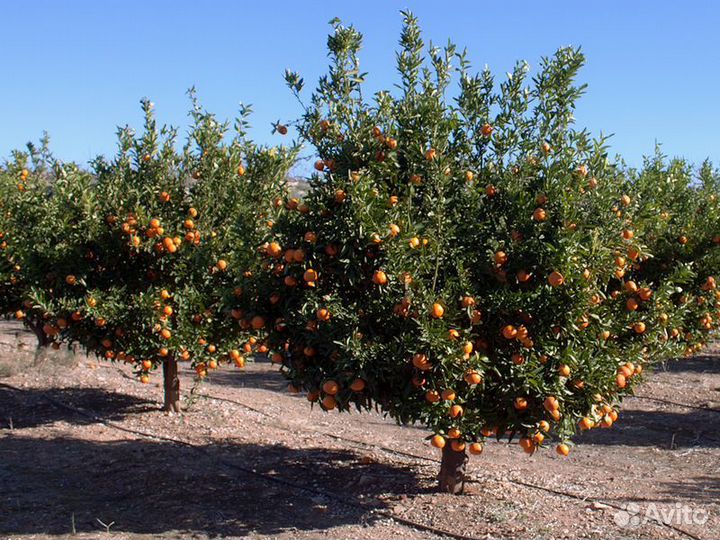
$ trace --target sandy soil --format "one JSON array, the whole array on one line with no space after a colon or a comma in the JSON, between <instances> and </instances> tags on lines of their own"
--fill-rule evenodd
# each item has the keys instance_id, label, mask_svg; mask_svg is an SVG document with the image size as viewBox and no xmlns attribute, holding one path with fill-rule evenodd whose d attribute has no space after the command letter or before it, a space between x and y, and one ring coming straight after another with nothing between
<instances>
[{"instance_id":1,"label":"sandy soil","mask_svg":"<svg viewBox=\"0 0 720 540\"><path fill-rule=\"evenodd\" d=\"M171 416L160 411L161 387L137 383L128 368L61 351L34 352L33 337L12 323L0 323L0 538L106 538L119 539L244 537L267 538L442 538L450 534L478 538L720 538L720 347L713 347L700 356L667 364L646 381L637 398L626 401L617 426L583 435L569 458L559 458L550 448L527 458L516 445L490 443L481 457L470 459L471 480L464 496L434 493L439 454L426 443L424 430L399 426L376 414L329 414L308 407L303 397L289 395L275 368L265 363L250 364L244 371L224 368L196 387L189 372L182 373L185 413ZM650 519L626 525L628 503L661 519L662 510L671 527ZM696 511L695 523L666 514L680 507ZM438 530L413 528L410 522Z\"/></svg>"}]
</instances>

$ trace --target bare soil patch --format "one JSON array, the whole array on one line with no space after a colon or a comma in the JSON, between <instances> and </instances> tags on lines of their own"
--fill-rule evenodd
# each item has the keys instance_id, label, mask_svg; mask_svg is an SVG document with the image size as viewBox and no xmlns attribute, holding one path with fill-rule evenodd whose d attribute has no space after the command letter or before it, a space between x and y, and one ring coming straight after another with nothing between
<instances>
[{"instance_id":1,"label":"bare soil patch","mask_svg":"<svg viewBox=\"0 0 720 540\"><path fill-rule=\"evenodd\" d=\"M697 357L672 362L649 377L636 397L626 401L617 426L584 434L569 458L559 458L550 448L527 458L516 445L490 443L482 456L471 459L469 470L473 479L465 495L451 496L434 492L439 455L424 439L426 432L413 427L402 427L376 414L329 414L308 407L303 397L289 395L275 368L266 363L251 364L243 371L223 367L190 395L194 382L188 369L181 374L186 411L178 416L161 412L160 373L150 386L138 384L128 368L61 351L34 352L33 337L14 324L0 323L0 538L109 538L118 539L243 537L258 538L442 538L444 534L412 527L409 522L473 538L720 538L720 350L716 345ZM634 526L621 526L617 510L630 503L667 511L684 505L707 517L706 524L672 522L672 527L651 521Z\"/></svg>"}]
</instances>

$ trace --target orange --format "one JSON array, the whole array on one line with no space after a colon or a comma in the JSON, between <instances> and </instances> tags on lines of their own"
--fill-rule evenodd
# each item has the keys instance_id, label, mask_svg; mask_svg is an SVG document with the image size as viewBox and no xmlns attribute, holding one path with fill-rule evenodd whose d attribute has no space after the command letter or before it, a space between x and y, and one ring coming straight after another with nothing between
<instances>
[{"instance_id":1,"label":"orange","mask_svg":"<svg viewBox=\"0 0 720 540\"><path fill-rule=\"evenodd\" d=\"M323 384L322 389L326 394L333 395L337 394L340 388L337 382L333 380L328 380Z\"/></svg>"},{"instance_id":2,"label":"orange","mask_svg":"<svg viewBox=\"0 0 720 540\"><path fill-rule=\"evenodd\" d=\"M432 317L438 319L443 317L444 313L444 308L441 304L437 303L433 303L431 310L431 313Z\"/></svg>"},{"instance_id":3,"label":"orange","mask_svg":"<svg viewBox=\"0 0 720 540\"><path fill-rule=\"evenodd\" d=\"M357 378L351 383L350 388L353 392L360 392L364 390L366 386L366 384L364 380L360 378Z\"/></svg>"},{"instance_id":4,"label":"orange","mask_svg":"<svg viewBox=\"0 0 720 540\"><path fill-rule=\"evenodd\" d=\"M456 418L463 415L463 410L462 406L458 405L452 405L449 411L449 416L453 418Z\"/></svg>"},{"instance_id":5,"label":"orange","mask_svg":"<svg viewBox=\"0 0 720 540\"><path fill-rule=\"evenodd\" d=\"M474 455L479 455L481 454L483 450L483 446L482 444L478 442L474 442L469 445L469 452Z\"/></svg>"},{"instance_id":6,"label":"orange","mask_svg":"<svg viewBox=\"0 0 720 540\"><path fill-rule=\"evenodd\" d=\"M387 284L388 280L387 276L385 272L381 270L378 270L374 272L372 279L375 284L379 285L383 285Z\"/></svg>"},{"instance_id":7,"label":"orange","mask_svg":"<svg viewBox=\"0 0 720 540\"><path fill-rule=\"evenodd\" d=\"M336 407L337 403L336 399L332 396L328 395L323 398L321 403L322 403L323 408L327 410L332 410Z\"/></svg>"},{"instance_id":8,"label":"orange","mask_svg":"<svg viewBox=\"0 0 720 540\"><path fill-rule=\"evenodd\" d=\"M517 330L514 326L510 325L506 325L502 330L502 336L509 340L514 339L517 335Z\"/></svg>"},{"instance_id":9,"label":"orange","mask_svg":"<svg viewBox=\"0 0 720 540\"><path fill-rule=\"evenodd\" d=\"M469 370L465 372L464 378L465 382L472 385L475 384L480 384L482 381L482 377L478 371L474 370Z\"/></svg>"},{"instance_id":10,"label":"orange","mask_svg":"<svg viewBox=\"0 0 720 540\"><path fill-rule=\"evenodd\" d=\"M420 353L416 353L413 357L412 362L413 366L420 370L425 371L432 369L432 364L430 363L428 358L426 354Z\"/></svg>"},{"instance_id":11,"label":"orange","mask_svg":"<svg viewBox=\"0 0 720 540\"><path fill-rule=\"evenodd\" d=\"M562 274L556 271L554 271L549 275L548 280L549 284L553 287L557 287L563 285L564 283L564 278Z\"/></svg>"},{"instance_id":12,"label":"orange","mask_svg":"<svg viewBox=\"0 0 720 540\"><path fill-rule=\"evenodd\" d=\"M317 281L318 277L318 272L313 269L308 269L304 272L303 279L307 282L313 282Z\"/></svg>"},{"instance_id":13,"label":"orange","mask_svg":"<svg viewBox=\"0 0 720 540\"><path fill-rule=\"evenodd\" d=\"M425 399L430 403L435 403L440 402L441 398L438 392L434 390L428 390L425 395ZM421 385L415 385L418 386L423 386Z\"/></svg>"},{"instance_id":14,"label":"orange","mask_svg":"<svg viewBox=\"0 0 720 540\"><path fill-rule=\"evenodd\" d=\"M262 316L256 315L251 320L251 324L252 328L257 330L262 328L265 326L266 322L264 318Z\"/></svg>"},{"instance_id":15,"label":"orange","mask_svg":"<svg viewBox=\"0 0 720 540\"><path fill-rule=\"evenodd\" d=\"M557 453L562 456L568 456L570 452L570 449L568 445L564 443L561 443L557 445L556 450Z\"/></svg>"},{"instance_id":16,"label":"orange","mask_svg":"<svg viewBox=\"0 0 720 540\"><path fill-rule=\"evenodd\" d=\"M442 399L447 401L451 401L455 400L456 396L455 390L451 389L444 389L442 393Z\"/></svg>"},{"instance_id":17,"label":"orange","mask_svg":"<svg viewBox=\"0 0 720 540\"><path fill-rule=\"evenodd\" d=\"M508 258L507 254L503 251L499 251L494 254L494 262L498 265L503 265L507 263L508 262Z\"/></svg>"},{"instance_id":18,"label":"orange","mask_svg":"<svg viewBox=\"0 0 720 540\"><path fill-rule=\"evenodd\" d=\"M328 309L324 308L319 308L316 312L316 316L318 320L323 321L328 321L331 317L331 315Z\"/></svg>"},{"instance_id":19,"label":"orange","mask_svg":"<svg viewBox=\"0 0 720 540\"><path fill-rule=\"evenodd\" d=\"M533 220L538 222L542 222L546 220L547 219L547 215L546 211L542 208L537 208L533 213Z\"/></svg>"},{"instance_id":20,"label":"orange","mask_svg":"<svg viewBox=\"0 0 720 540\"><path fill-rule=\"evenodd\" d=\"M559 403L556 397L552 396L548 396L544 401L544 406L546 410L551 411L559 409Z\"/></svg>"},{"instance_id":21,"label":"orange","mask_svg":"<svg viewBox=\"0 0 720 540\"><path fill-rule=\"evenodd\" d=\"M526 410L528 406L528 404L527 400L523 397L516 397L514 401L514 406L516 410L521 411Z\"/></svg>"},{"instance_id":22,"label":"orange","mask_svg":"<svg viewBox=\"0 0 720 540\"><path fill-rule=\"evenodd\" d=\"M437 155L437 153L435 149L431 148L425 152L425 159L429 161L436 159Z\"/></svg>"},{"instance_id":23,"label":"orange","mask_svg":"<svg viewBox=\"0 0 720 540\"><path fill-rule=\"evenodd\" d=\"M460 452L464 452L465 448L465 443L462 441L457 440L453 440L452 442L451 440L451 447L453 451Z\"/></svg>"},{"instance_id":24,"label":"orange","mask_svg":"<svg viewBox=\"0 0 720 540\"><path fill-rule=\"evenodd\" d=\"M440 435L436 435L431 438L431 445L437 448L441 449L445 447L446 443L445 438Z\"/></svg>"}]
</instances>

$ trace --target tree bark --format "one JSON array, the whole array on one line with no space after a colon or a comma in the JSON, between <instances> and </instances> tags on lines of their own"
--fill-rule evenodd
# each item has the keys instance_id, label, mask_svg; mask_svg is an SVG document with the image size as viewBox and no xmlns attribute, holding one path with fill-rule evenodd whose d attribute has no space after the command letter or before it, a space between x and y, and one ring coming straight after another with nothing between
<instances>
[{"instance_id":1,"label":"tree bark","mask_svg":"<svg viewBox=\"0 0 720 540\"><path fill-rule=\"evenodd\" d=\"M178 365L176 359L166 359L163 363L164 397L164 403L163 410L171 412L181 412L180 399L180 384L178 374Z\"/></svg>"},{"instance_id":2,"label":"tree bark","mask_svg":"<svg viewBox=\"0 0 720 540\"><path fill-rule=\"evenodd\" d=\"M30 320L26 320L25 323L28 328L33 332L36 337L37 341L37 350L46 347L50 344L51 340L45 333L43 330L42 325Z\"/></svg>"},{"instance_id":3,"label":"tree bark","mask_svg":"<svg viewBox=\"0 0 720 540\"><path fill-rule=\"evenodd\" d=\"M469 459L467 454L464 450L460 452L453 450L449 444L442 448L442 457L440 471L438 478L440 491L453 494L461 494L464 488L466 465Z\"/></svg>"}]
</instances>

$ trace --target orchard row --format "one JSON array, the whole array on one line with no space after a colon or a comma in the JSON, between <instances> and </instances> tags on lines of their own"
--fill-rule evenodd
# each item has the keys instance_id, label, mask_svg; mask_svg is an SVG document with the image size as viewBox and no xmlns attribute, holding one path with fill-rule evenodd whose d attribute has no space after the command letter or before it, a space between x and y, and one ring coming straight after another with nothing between
<instances>
[{"instance_id":1,"label":"orchard row","mask_svg":"<svg viewBox=\"0 0 720 540\"><path fill-rule=\"evenodd\" d=\"M167 408L178 409L177 362L190 361L200 378L227 362L241 367L252 355L267 354L289 380L289 388L326 410L378 409L403 423L420 422L431 430L431 443L444 451L443 490L461 490L465 452L480 453L487 437L516 439L528 454L554 439L557 451L566 456L576 431L611 426L618 418L618 406L655 362L696 352L717 333L720 316L720 174L707 162L699 168L655 154L638 171L610 158L606 142L574 126L573 107L585 89L574 81L584 59L579 50L566 48L543 60L533 78L522 62L499 84L488 70L473 74L466 56L450 45L443 49L425 47L414 17L407 13L398 54L399 90L378 92L369 100L359 68L360 33L335 21L328 43L332 65L308 100L298 74L286 73L289 89L303 104L300 119L287 124L298 133L297 145L263 148L248 140L243 110L233 132L193 101L193 125L181 151L173 129L157 129L150 102L144 102L145 126L141 134L120 130L118 154L110 161L98 157L87 170L52 160L45 146L15 155L1 172L0 281L3 314L20 318L46 343L78 343L105 359L132 363L143 383L161 365L165 374ZM302 145L319 155L304 198L289 193L285 179ZM274 132L285 136L288 126L277 123Z\"/></svg>"}]
</instances>

